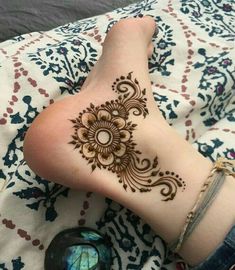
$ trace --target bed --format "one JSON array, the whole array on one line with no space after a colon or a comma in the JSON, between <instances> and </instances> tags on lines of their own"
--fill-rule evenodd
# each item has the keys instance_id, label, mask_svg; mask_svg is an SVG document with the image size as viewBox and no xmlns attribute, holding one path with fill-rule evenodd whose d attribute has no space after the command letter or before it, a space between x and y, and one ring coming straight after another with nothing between
<instances>
[{"instance_id":1,"label":"bed","mask_svg":"<svg viewBox=\"0 0 235 270\"><path fill-rule=\"evenodd\" d=\"M28 20L28 29L14 30L16 35L12 32L1 29L0 58L0 157L0 269L9 270L31 269L36 270L43 269L45 251L55 235L65 229L77 226L87 226L98 230L109 237L113 243L112 252L112 269L182 270L188 267L180 257L175 256L169 251L165 242L146 224L137 216L129 210L111 200L90 192L75 191L40 178L31 171L24 160L22 151L24 135L35 117L51 103L64 97L78 93L87 75L99 57L105 35L113 24L122 18L149 15L153 16L159 28L159 33L154 39L154 52L149 64L153 95L163 115L171 125L203 155L212 161L221 156L235 160L235 29L235 10L233 0L222 1L172 0L143 0L126 6L120 1L121 7L103 14L83 19L67 16L66 21L57 21L65 24L49 30L57 25L30 26ZM1 13L7 6L6 1L1 1ZM0 16L0 28L7 21ZM109 10L114 7L103 5Z\"/></svg>"}]
</instances>

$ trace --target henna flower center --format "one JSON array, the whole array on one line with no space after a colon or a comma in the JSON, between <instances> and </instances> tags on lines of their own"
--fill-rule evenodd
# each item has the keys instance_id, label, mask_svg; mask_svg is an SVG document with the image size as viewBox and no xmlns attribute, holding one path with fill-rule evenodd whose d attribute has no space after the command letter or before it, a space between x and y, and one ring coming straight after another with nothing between
<instances>
[{"instance_id":1,"label":"henna flower center","mask_svg":"<svg viewBox=\"0 0 235 270\"><path fill-rule=\"evenodd\" d=\"M112 134L109 130L105 129L101 129L96 132L96 141L100 144L104 146L107 146L111 144L112 142L112 138L113 138Z\"/></svg>"}]
</instances>

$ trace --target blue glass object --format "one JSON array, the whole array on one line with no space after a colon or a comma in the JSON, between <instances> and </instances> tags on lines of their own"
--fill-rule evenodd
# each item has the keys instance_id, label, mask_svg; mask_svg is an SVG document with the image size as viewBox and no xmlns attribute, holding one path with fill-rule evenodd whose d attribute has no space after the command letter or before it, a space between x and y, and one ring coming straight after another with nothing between
<instances>
[{"instance_id":1,"label":"blue glass object","mask_svg":"<svg viewBox=\"0 0 235 270\"><path fill-rule=\"evenodd\" d=\"M100 233L94 230L87 228L82 227L80 228L75 228L66 230L61 232L57 235L54 238L46 251L45 260L44 267L45 265L45 270L109 270L111 265L111 245L106 236L101 235Z\"/></svg>"}]
</instances>

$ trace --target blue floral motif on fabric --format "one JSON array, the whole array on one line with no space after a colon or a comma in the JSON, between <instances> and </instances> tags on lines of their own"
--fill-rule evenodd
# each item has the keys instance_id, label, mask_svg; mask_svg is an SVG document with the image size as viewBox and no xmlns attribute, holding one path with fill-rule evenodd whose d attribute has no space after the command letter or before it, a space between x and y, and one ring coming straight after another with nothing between
<instances>
[{"instance_id":1,"label":"blue floral motif on fabric","mask_svg":"<svg viewBox=\"0 0 235 270\"><path fill-rule=\"evenodd\" d=\"M181 0L181 11L185 14L189 15L189 17L194 23L207 32L210 37L215 36L223 38L228 41L234 41L235 35L235 17L234 0L221 1L223 0Z\"/></svg>"},{"instance_id":2,"label":"blue floral motif on fabric","mask_svg":"<svg viewBox=\"0 0 235 270\"><path fill-rule=\"evenodd\" d=\"M97 20L97 18L96 18L85 19L87 20L78 21L73 23L69 23L65 25L59 27L54 30L57 34L64 36L62 37L70 38L74 38L74 35L78 35L79 33L83 33L84 31L88 31L92 29L96 26Z\"/></svg>"},{"instance_id":3,"label":"blue floral motif on fabric","mask_svg":"<svg viewBox=\"0 0 235 270\"><path fill-rule=\"evenodd\" d=\"M149 62L149 72L153 74L156 70L161 73L162 76L170 76L171 72L168 69L168 65L173 66L175 61L173 57L172 56L172 48L177 45L176 44L173 40L173 28L165 23L163 19L161 17L157 16L156 15L155 20L158 26L158 30L159 32L157 36L158 37L153 40L155 46L154 47L154 51L152 56ZM158 36L162 36L159 39Z\"/></svg>"},{"instance_id":4,"label":"blue floral motif on fabric","mask_svg":"<svg viewBox=\"0 0 235 270\"><path fill-rule=\"evenodd\" d=\"M11 265L10 267L12 268L6 268L6 263L1 263L0 261L0 270L19 270L24 269L25 264L21 261L21 257L17 257L19 258L13 259L11 261Z\"/></svg>"},{"instance_id":5,"label":"blue floral motif on fabric","mask_svg":"<svg viewBox=\"0 0 235 270\"><path fill-rule=\"evenodd\" d=\"M167 246L158 236L153 233L149 225L143 223L141 219L129 210L106 198L107 207L103 216L97 223L98 230L104 230L114 244L113 249L113 264L120 269L125 269L129 270L134 269L142 269L148 260L148 265L151 265L152 269L159 269L155 267L161 266L163 260L165 261L164 265L166 266L172 264L172 260L167 260ZM163 253L159 253L159 245L161 245L163 249ZM146 247L143 249L138 248L144 246Z\"/></svg>"},{"instance_id":6,"label":"blue floral motif on fabric","mask_svg":"<svg viewBox=\"0 0 235 270\"><path fill-rule=\"evenodd\" d=\"M77 38L73 37L55 45L50 45L42 49L38 49L36 53L32 53L28 54L28 56L32 62L39 66L42 71L44 76L52 76L59 84L59 88L62 95L65 91L70 94L74 94L78 92L84 82L86 77L90 70L94 65L97 60L97 52L93 47L90 42L82 38Z\"/></svg>"},{"instance_id":7,"label":"blue floral motif on fabric","mask_svg":"<svg viewBox=\"0 0 235 270\"><path fill-rule=\"evenodd\" d=\"M202 76L199 82L198 88L202 90L198 92L198 96L203 102L203 106L201 109L201 115L204 119L205 126L211 126L215 124L221 118L225 117L225 113L230 113L225 110L228 103L233 96L231 89L231 87L235 90L235 71L233 65L233 60L229 57L229 53L225 51L215 56L209 56L206 50L201 47L198 51L199 55L201 55L203 59L201 62L197 62L193 65L195 69L202 69ZM231 82L234 82L232 85Z\"/></svg>"}]
</instances>

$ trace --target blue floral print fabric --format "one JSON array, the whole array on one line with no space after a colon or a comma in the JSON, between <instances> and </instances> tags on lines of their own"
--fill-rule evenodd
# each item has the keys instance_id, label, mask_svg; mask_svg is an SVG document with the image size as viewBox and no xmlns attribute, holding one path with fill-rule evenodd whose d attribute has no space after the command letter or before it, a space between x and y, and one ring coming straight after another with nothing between
<instances>
[{"instance_id":1,"label":"blue floral print fabric","mask_svg":"<svg viewBox=\"0 0 235 270\"><path fill-rule=\"evenodd\" d=\"M181 258L174 258L163 240L156 234L137 216L129 210L110 200L90 192L75 191L38 177L29 168L23 158L23 142L25 133L36 116L50 104L62 98L79 92L84 81L101 54L102 43L108 31L114 23L123 18L150 15L154 17L160 31L153 40L154 52L149 62L149 70L152 82L153 95L163 115L170 124L203 155L213 161L220 156L235 160L235 52L234 48L235 32L235 17L234 0L210 0L146 0L103 15L71 23L46 32L37 32L16 37L0 44L0 139L0 269L7 270L33 269L38 270L43 269L45 251L54 236L64 229L79 226L88 226L108 235L112 241L112 269L180 270L188 268Z\"/></svg>"}]
</instances>

